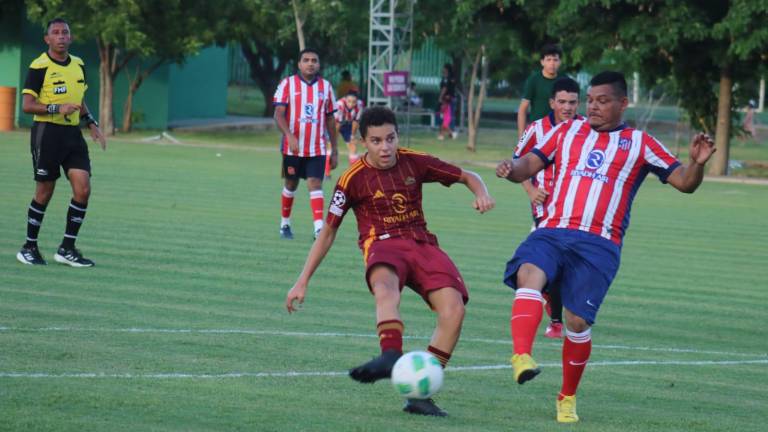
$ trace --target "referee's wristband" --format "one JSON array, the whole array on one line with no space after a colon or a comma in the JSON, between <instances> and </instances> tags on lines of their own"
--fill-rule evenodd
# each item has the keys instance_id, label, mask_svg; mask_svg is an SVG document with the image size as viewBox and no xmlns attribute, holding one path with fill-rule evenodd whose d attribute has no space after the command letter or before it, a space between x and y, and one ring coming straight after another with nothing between
<instances>
[{"instance_id":1,"label":"referee's wristband","mask_svg":"<svg viewBox=\"0 0 768 432\"><path fill-rule=\"evenodd\" d=\"M89 111L88 113L81 115L80 120L85 122L87 126L94 125L98 126L98 123Z\"/></svg>"},{"instance_id":2,"label":"referee's wristband","mask_svg":"<svg viewBox=\"0 0 768 432\"><path fill-rule=\"evenodd\" d=\"M58 104L49 104L46 106L46 110L48 114L58 114L60 111L60 105Z\"/></svg>"}]
</instances>

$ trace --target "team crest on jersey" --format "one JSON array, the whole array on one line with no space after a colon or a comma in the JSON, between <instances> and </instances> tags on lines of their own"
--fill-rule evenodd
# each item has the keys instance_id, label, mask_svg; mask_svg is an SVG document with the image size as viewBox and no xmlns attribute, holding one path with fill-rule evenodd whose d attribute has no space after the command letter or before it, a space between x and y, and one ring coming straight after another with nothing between
<instances>
[{"instance_id":1,"label":"team crest on jersey","mask_svg":"<svg viewBox=\"0 0 768 432\"><path fill-rule=\"evenodd\" d=\"M618 146L620 150L629 150L631 146L632 142L632 140L628 138L624 137L620 138Z\"/></svg>"},{"instance_id":2,"label":"team crest on jersey","mask_svg":"<svg viewBox=\"0 0 768 432\"><path fill-rule=\"evenodd\" d=\"M306 117L314 117L314 105L310 104L305 104L304 107L304 113Z\"/></svg>"},{"instance_id":3,"label":"team crest on jersey","mask_svg":"<svg viewBox=\"0 0 768 432\"><path fill-rule=\"evenodd\" d=\"M600 150L592 150L588 155L586 164L589 169L597 170L602 166L606 158L605 153Z\"/></svg>"}]
</instances>

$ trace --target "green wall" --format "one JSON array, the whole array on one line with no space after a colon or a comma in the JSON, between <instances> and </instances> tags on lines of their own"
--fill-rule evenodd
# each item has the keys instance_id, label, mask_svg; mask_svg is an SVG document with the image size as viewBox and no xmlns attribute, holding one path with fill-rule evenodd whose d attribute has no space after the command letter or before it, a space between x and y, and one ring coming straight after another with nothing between
<instances>
[{"instance_id":1,"label":"green wall","mask_svg":"<svg viewBox=\"0 0 768 432\"><path fill-rule=\"evenodd\" d=\"M5 86L16 87L16 93L17 97L15 119L17 125L18 125L21 101L20 91L23 84L24 78L21 74L22 69L21 62L21 24L23 15L20 12L18 16L3 14L3 19L0 20L0 86Z\"/></svg>"},{"instance_id":2,"label":"green wall","mask_svg":"<svg viewBox=\"0 0 768 432\"><path fill-rule=\"evenodd\" d=\"M170 83L168 117L170 122L184 119L221 117L226 115L227 103L228 52L226 47L210 47L201 51L199 55L188 59L184 66L171 65L169 72Z\"/></svg>"},{"instance_id":3,"label":"green wall","mask_svg":"<svg viewBox=\"0 0 768 432\"><path fill-rule=\"evenodd\" d=\"M226 117L227 89L227 52L225 48L210 47L202 50L199 55L189 58L184 65L162 65L147 78L134 96L133 109L136 129L167 129L170 121L194 118L222 118ZM32 116L21 113L21 94L29 64L48 48L43 41L43 28L30 22L22 14L16 18L6 16L0 24L0 85L17 87L17 98L16 121L18 126L29 127L32 123ZM86 103L94 114L98 115L99 83L99 58L95 41L77 41L78 34L73 34L74 41L70 50L72 54L82 58L85 63L87 79L89 87L86 93ZM119 128L122 124L123 107L128 88L128 81L124 70L118 76L114 84L113 108L115 125ZM136 62L129 64L130 72L135 74Z\"/></svg>"}]
</instances>

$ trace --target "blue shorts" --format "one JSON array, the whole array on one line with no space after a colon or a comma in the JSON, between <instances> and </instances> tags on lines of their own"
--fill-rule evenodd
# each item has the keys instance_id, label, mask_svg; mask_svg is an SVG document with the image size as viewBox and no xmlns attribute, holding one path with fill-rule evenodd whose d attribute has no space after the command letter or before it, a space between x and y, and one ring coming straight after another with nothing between
<instances>
[{"instance_id":1,"label":"blue shorts","mask_svg":"<svg viewBox=\"0 0 768 432\"><path fill-rule=\"evenodd\" d=\"M345 143L349 143L351 141L352 135L352 123L344 123L340 126L339 131Z\"/></svg>"},{"instance_id":2,"label":"blue shorts","mask_svg":"<svg viewBox=\"0 0 768 432\"><path fill-rule=\"evenodd\" d=\"M517 289L517 272L522 264L531 263L546 273L548 287L553 284L559 285L563 304L568 310L585 320L589 325L593 324L600 306L619 268L620 262L620 247L613 242L593 234L577 230L565 229L539 228L531 233L527 239L518 247L512 259L508 261L503 282L512 288Z\"/></svg>"}]
</instances>

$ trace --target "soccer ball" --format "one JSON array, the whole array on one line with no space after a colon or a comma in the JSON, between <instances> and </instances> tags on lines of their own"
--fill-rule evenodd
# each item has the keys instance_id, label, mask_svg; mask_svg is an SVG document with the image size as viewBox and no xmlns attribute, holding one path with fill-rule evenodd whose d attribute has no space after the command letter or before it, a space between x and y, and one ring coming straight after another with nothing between
<instances>
[{"instance_id":1,"label":"soccer ball","mask_svg":"<svg viewBox=\"0 0 768 432\"><path fill-rule=\"evenodd\" d=\"M420 351L414 351L405 354L398 359L392 370L391 380L395 389L401 397L416 399L425 399L430 397L439 391L443 383L444 373L442 368L437 358L428 352Z\"/></svg>"}]
</instances>

